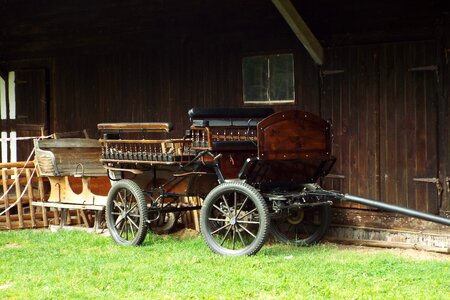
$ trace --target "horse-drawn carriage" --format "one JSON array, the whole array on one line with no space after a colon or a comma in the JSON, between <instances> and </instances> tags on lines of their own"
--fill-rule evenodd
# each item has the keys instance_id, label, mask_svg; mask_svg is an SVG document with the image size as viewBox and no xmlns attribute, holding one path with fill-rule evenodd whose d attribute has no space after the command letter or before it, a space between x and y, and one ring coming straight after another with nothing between
<instances>
[{"instance_id":1,"label":"horse-drawn carriage","mask_svg":"<svg viewBox=\"0 0 450 300\"><path fill-rule=\"evenodd\" d=\"M172 139L164 135L168 135L172 127L170 123L125 123L99 124L98 128L102 133L102 162L116 182L111 188L106 205L106 220L113 239L120 244L138 245L144 240L149 224L173 212L201 208L197 206L186 207L178 205L183 197L195 196L203 199L200 215L200 230L207 244L215 253L231 255L247 255L256 253L264 243L270 231L281 241L299 244L309 244L317 242L324 234L330 222L330 196L322 193L315 184L320 177L327 175L335 160L331 155L331 125L315 115L300 111L287 111L273 114L272 109L259 108L231 109L194 109L189 110L191 127L182 139Z\"/></svg>"}]
</instances>

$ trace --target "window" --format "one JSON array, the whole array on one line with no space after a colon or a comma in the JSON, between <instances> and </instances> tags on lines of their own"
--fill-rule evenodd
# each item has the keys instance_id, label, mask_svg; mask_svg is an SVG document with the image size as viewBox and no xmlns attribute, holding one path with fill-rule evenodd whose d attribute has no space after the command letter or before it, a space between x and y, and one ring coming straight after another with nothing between
<instances>
[{"instance_id":1,"label":"window","mask_svg":"<svg viewBox=\"0 0 450 300\"><path fill-rule=\"evenodd\" d=\"M257 56L252 56L244 57L242 62L243 82L243 95L244 103L263 104L293 103L295 98L294 83L294 66L293 53L288 54L281 54Z\"/></svg>"}]
</instances>

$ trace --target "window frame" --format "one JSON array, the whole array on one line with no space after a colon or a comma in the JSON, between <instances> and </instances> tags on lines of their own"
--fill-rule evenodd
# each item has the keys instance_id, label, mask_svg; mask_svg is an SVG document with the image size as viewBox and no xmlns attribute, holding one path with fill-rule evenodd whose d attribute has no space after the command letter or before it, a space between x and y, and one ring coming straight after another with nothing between
<instances>
[{"instance_id":1,"label":"window frame","mask_svg":"<svg viewBox=\"0 0 450 300\"><path fill-rule=\"evenodd\" d=\"M296 78L297 80L296 71L296 58L295 51L291 50L284 51L277 51L254 53L250 53L242 55L241 60L241 78L242 90L241 94L242 98L242 103L245 105L295 105L297 101L296 102L297 89ZM280 55L291 55L292 59L292 99L274 100L270 100L270 69L267 74L268 78L268 99L254 100L246 100L245 93L245 89L244 62L245 58L260 57L265 57L269 59L268 68L270 68L270 57Z\"/></svg>"}]
</instances>

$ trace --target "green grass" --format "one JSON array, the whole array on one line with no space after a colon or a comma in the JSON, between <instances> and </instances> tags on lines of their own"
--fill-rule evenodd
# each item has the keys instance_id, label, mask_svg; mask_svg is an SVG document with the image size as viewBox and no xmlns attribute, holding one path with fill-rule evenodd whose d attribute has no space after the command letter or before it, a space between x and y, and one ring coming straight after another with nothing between
<instances>
[{"instance_id":1,"label":"green grass","mask_svg":"<svg viewBox=\"0 0 450 300\"><path fill-rule=\"evenodd\" d=\"M61 231L56 233L34 230L0 232L0 298L17 299L125 299L129 298L184 299L206 298L235 299L259 298L264 299L413 299L450 299L450 260L416 260L385 253L362 253L351 250L343 250L328 244L306 248L278 245L265 246L255 257L224 257L212 254L200 238L179 240L173 237L149 235L142 247L123 247L115 245L110 238L74 231Z\"/></svg>"}]
</instances>

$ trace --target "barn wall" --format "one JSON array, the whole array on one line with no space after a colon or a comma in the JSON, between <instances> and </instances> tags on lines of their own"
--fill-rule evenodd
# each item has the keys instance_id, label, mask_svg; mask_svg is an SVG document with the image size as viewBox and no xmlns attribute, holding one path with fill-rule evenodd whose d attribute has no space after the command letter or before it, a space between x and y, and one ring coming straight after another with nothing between
<instances>
[{"instance_id":1,"label":"barn wall","mask_svg":"<svg viewBox=\"0 0 450 300\"><path fill-rule=\"evenodd\" d=\"M315 65L283 20L266 20L265 27L247 28L243 22L216 34L213 30L204 30L204 23L195 24L194 30L179 28L168 37L143 31L133 33L133 37L123 41L122 37L128 37L127 26L119 26L122 32L97 41L89 28L79 32L73 45L63 45L69 38L41 43L37 37L30 49L12 47L5 53L14 58L1 62L0 69L5 73L10 70L45 69L48 74L48 117L44 118L49 132L60 132L87 129L91 137L97 137L96 125L100 122L118 122L171 121L175 127L174 136L180 136L189 126L187 111L194 106L213 107L242 107L241 59L243 55L291 50L295 53L296 103L290 106L275 106L276 110L298 108L315 113L332 120L334 127L333 151L338 161L332 172L336 177L325 181L327 187L358 195L434 213L450 210L449 193L445 180L450 174L450 165L447 158L450 147L450 134L447 129L450 99L448 95L449 77L449 46L450 34L448 17L437 30L443 35L430 36L428 32L420 34L420 39L407 35L399 36L377 31L376 40L368 40L365 33L346 35L345 46L334 45L338 38L328 40L325 65L320 68ZM439 178L444 190L439 195L434 184L413 180ZM438 70L414 70L410 69L435 66ZM397 41L386 43L383 34ZM267 9L274 10L270 1ZM103 29L94 32L100 36ZM365 40L357 40L363 34ZM260 18L256 11L254 19ZM415 31L408 27L408 32Z\"/></svg>"},{"instance_id":2,"label":"barn wall","mask_svg":"<svg viewBox=\"0 0 450 300\"><path fill-rule=\"evenodd\" d=\"M96 134L96 124L100 122L118 122L171 121L175 128L174 135L181 135L189 126L187 112L192 106L211 107L243 107L242 95L241 58L244 54L261 53L260 48L238 42L227 43L202 40L193 42L187 41L175 42L160 48L151 48L118 53L59 57L52 59L52 115L51 130L56 131L70 131L87 128L91 134ZM277 50L293 49L295 55L296 73L296 105L279 107L277 109L297 107L319 114L318 69L300 46L298 41L293 40L293 44ZM272 52L276 49L267 49L261 52Z\"/></svg>"}]
</instances>

